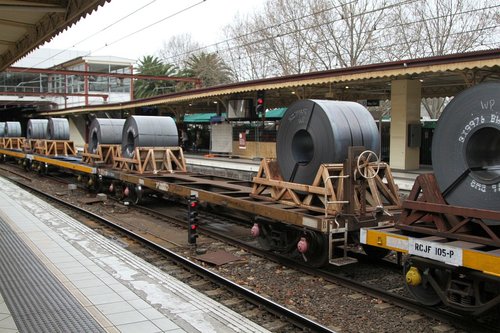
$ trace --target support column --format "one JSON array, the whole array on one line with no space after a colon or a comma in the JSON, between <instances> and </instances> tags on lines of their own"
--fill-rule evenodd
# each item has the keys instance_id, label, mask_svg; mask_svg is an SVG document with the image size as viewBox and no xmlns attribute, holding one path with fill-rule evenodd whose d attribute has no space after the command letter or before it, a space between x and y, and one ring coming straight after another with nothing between
<instances>
[{"instance_id":1,"label":"support column","mask_svg":"<svg viewBox=\"0 0 500 333\"><path fill-rule=\"evenodd\" d=\"M85 126L86 128L85 119L83 116L69 116L68 118L70 135L71 141L73 141L76 147L84 148L85 142L86 142L84 138L86 135Z\"/></svg>"},{"instance_id":2,"label":"support column","mask_svg":"<svg viewBox=\"0 0 500 333\"><path fill-rule=\"evenodd\" d=\"M416 80L393 80L391 86L391 118L390 141L390 164L393 169L410 170L419 168L419 147L408 147L408 124L416 124L420 123L421 87L420 81Z\"/></svg>"}]
</instances>

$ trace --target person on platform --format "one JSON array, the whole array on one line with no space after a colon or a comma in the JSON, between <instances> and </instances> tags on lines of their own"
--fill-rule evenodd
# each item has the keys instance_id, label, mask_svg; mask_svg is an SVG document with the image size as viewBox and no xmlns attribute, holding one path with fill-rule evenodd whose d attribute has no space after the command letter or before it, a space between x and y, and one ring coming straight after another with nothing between
<instances>
[{"instance_id":1,"label":"person on platform","mask_svg":"<svg viewBox=\"0 0 500 333\"><path fill-rule=\"evenodd\" d=\"M188 145L188 136L187 132L183 129L181 129L181 146L183 149L187 149Z\"/></svg>"}]
</instances>

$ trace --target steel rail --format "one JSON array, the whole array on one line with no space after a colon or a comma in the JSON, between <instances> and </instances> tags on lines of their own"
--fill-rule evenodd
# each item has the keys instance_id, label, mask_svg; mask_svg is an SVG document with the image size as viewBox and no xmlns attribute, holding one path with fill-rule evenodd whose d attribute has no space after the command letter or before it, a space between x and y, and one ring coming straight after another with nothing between
<instances>
[{"instance_id":1,"label":"steel rail","mask_svg":"<svg viewBox=\"0 0 500 333\"><path fill-rule=\"evenodd\" d=\"M334 333L334 331L302 315L290 310L279 304L263 297L254 292L239 285L222 276L215 273L157 244L140 235L105 218L52 195L44 192L14 179L9 178L9 180L15 183L19 186L30 189L40 195L79 212L80 214L88 216L118 230L128 236L147 245L150 248L168 257L189 270L206 277L216 283L222 285L228 289L236 293L251 303L255 305L263 307L271 313L280 317L287 318L287 320L297 326L312 332L324 333Z\"/></svg>"},{"instance_id":2,"label":"steel rail","mask_svg":"<svg viewBox=\"0 0 500 333\"><path fill-rule=\"evenodd\" d=\"M479 332L496 332L498 328L493 328L473 320L469 317L452 312L440 307L424 307L414 299L409 298L352 280L341 275L300 264L294 261L277 254L263 250L234 238L210 229L209 226L200 225L199 230L211 237L224 241L244 249L252 253L300 271L304 273L321 277L326 281L336 283L354 290L383 300L389 303L414 311L421 312L430 317L438 320L450 322L464 329L468 329L472 327ZM290 318L291 317L282 313L283 309L292 313L298 317L291 321L299 326L321 332L332 332L327 328L315 322L321 328L308 328L310 320L254 293L246 289L236 285L232 282L212 272L208 271L213 281L232 289L253 303L262 305L272 313ZM16 181L12 180L45 196L104 222L130 236L137 239L164 254L173 258L185 267L200 274L205 275L206 269L156 244L133 232L106 219L72 204L65 202L58 198L42 192ZM142 206L135 206L139 209L180 225L187 226L185 221ZM377 260L378 265L396 265L385 261ZM213 213L200 212L200 220L205 214L209 215ZM262 304L260 299L265 300Z\"/></svg>"},{"instance_id":3,"label":"steel rail","mask_svg":"<svg viewBox=\"0 0 500 333\"><path fill-rule=\"evenodd\" d=\"M256 255L263 257L306 274L317 276L329 282L338 284L356 291L382 300L388 303L413 311L422 313L437 320L449 322L465 330L470 330L472 326L475 331L488 333L498 332L498 327L491 327L487 324L483 324L474 320L470 317L452 312L442 307L430 307L424 306L414 299L400 295L372 286L367 285L361 282L355 281L340 274L336 274L324 269L320 269L314 268L304 265L275 253L263 250L222 233L210 229L210 227L200 225L199 230L209 236L241 248ZM186 225L186 223L174 217L164 215L146 207L138 206L139 209L148 211L179 225ZM384 266L395 269L398 268L403 269L400 265L385 260L368 257L371 262L376 262L378 266ZM368 260L366 255L356 254L357 258L361 261ZM200 212L200 220L206 212Z\"/></svg>"}]
</instances>

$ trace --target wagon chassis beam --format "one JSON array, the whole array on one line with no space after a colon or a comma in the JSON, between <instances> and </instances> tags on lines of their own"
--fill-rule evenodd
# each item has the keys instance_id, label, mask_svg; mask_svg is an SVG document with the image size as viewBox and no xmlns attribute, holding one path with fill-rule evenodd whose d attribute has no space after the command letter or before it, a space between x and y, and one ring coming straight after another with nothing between
<instances>
[{"instance_id":1,"label":"wagon chassis beam","mask_svg":"<svg viewBox=\"0 0 500 333\"><path fill-rule=\"evenodd\" d=\"M424 174L418 176L413 187L408 199L403 202L403 211L400 219L396 226L399 229L410 232L414 232L483 244L498 247L500 247L500 239L497 232L492 226L488 225L485 221L496 221L500 222L500 212L496 211L470 208L448 205L438 189L437 183L433 174ZM466 234L472 228L482 230L482 236Z\"/></svg>"}]
</instances>

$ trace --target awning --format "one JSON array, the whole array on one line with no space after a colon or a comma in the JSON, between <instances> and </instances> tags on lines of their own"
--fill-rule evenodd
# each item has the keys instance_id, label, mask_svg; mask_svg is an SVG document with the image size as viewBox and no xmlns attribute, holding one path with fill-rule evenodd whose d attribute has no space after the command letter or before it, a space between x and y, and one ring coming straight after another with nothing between
<instances>
[{"instance_id":1,"label":"awning","mask_svg":"<svg viewBox=\"0 0 500 333\"><path fill-rule=\"evenodd\" d=\"M267 110L266 111L265 115L266 119L281 119L288 108L284 107L283 108L279 108Z\"/></svg>"},{"instance_id":2,"label":"awning","mask_svg":"<svg viewBox=\"0 0 500 333\"><path fill-rule=\"evenodd\" d=\"M217 115L217 113L198 113L196 114L185 114L184 117L184 123L207 123L220 122L226 119L226 113L222 113L221 115Z\"/></svg>"}]
</instances>

